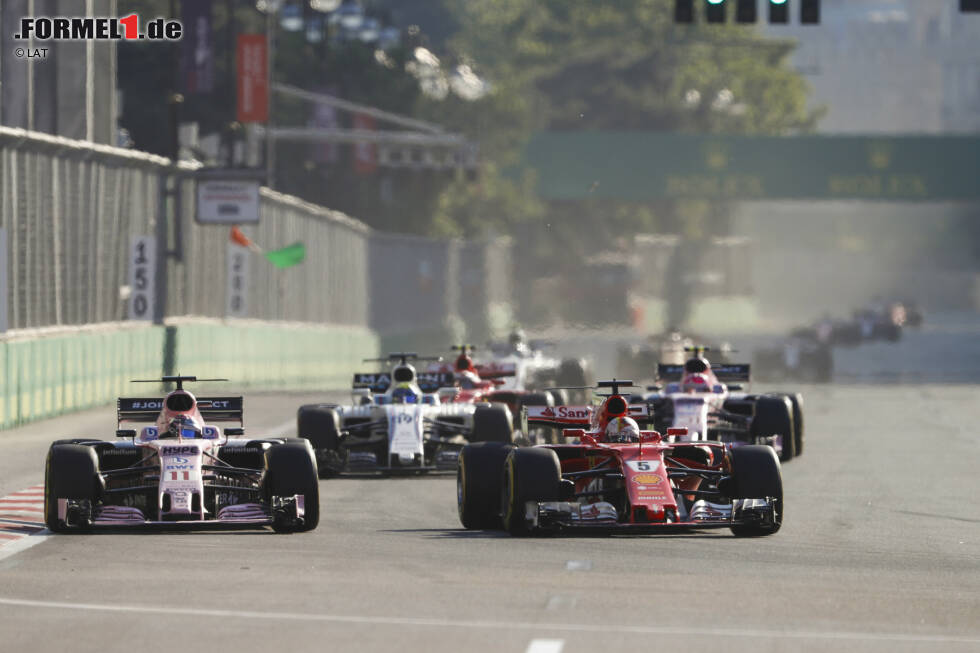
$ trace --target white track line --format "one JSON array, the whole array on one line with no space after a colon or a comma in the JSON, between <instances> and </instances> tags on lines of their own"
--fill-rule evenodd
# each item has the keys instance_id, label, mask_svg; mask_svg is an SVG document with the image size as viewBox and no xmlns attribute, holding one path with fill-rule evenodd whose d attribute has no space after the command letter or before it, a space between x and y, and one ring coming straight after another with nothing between
<instances>
[{"instance_id":1,"label":"white track line","mask_svg":"<svg viewBox=\"0 0 980 653\"><path fill-rule=\"evenodd\" d=\"M619 634L720 637L766 638L796 640L826 640L980 644L980 633L960 636L945 635L845 632L827 632L693 626L640 626L611 624L547 623L477 620L453 620L434 618L410 617L389 617L207 609L42 601L0 597L0 605L60 610L182 616L296 621L309 622L463 629L546 631L591 633L607 635L611 632ZM38 539L38 535L27 539Z\"/></svg>"},{"instance_id":2,"label":"white track line","mask_svg":"<svg viewBox=\"0 0 980 653\"><path fill-rule=\"evenodd\" d=\"M51 533L46 528L36 533L27 535L19 539L0 546L0 560L5 559L32 547L48 539Z\"/></svg>"},{"instance_id":3,"label":"white track line","mask_svg":"<svg viewBox=\"0 0 980 653\"><path fill-rule=\"evenodd\" d=\"M561 653L564 646L564 640L560 639L532 639L524 653Z\"/></svg>"}]
</instances>

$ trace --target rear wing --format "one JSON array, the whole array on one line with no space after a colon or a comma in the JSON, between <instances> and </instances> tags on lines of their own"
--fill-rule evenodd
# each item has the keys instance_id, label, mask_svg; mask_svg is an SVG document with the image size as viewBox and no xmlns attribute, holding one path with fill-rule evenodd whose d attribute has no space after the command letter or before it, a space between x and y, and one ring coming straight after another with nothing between
<instances>
[{"instance_id":1,"label":"rear wing","mask_svg":"<svg viewBox=\"0 0 980 653\"><path fill-rule=\"evenodd\" d=\"M242 396L224 396L222 397L205 397L197 398L197 408L205 422L232 421L243 423L244 406ZM165 400L159 397L145 398L119 397L117 401L117 422L154 422L159 416L161 411L164 407Z\"/></svg>"},{"instance_id":2,"label":"rear wing","mask_svg":"<svg viewBox=\"0 0 980 653\"><path fill-rule=\"evenodd\" d=\"M420 390L424 393L432 393L437 392L440 388L453 386L456 378L452 372L421 372L417 374L417 382Z\"/></svg>"},{"instance_id":3,"label":"rear wing","mask_svg":"<svg viewBox=\"0 0 980 653\"><path fill-rule=\"evenodd\" d=\"M487 363L485 364L478 364L475 366L477 374L481 379L496 379L506 377L512 377L517 375L517 367L515 363Z\"/></svg>"},{"instance_id":4,"label":"rear wing","mask_svg":"<svg viewBox=\"0 0 980 653\"><path fill-rule=\"evenodd\" d=\"M748 382L750 379L750 364L729 364L727 365L712 366L712 371L718 380L722 382L729 382L733 381ZM684 373L684 366L675 364L658 364L657 369L657 376L658 380L669 382L676 382L680 381Z\"/></svg>"},{"instance_id":5,"label":"rear wing","mask_svg":"<svg viewBox=\"0 0 980 653\"><path fill-rule=\"evenodd\" d=\"M368 389L373 393L385 393L391 384L390 374L386 373L371 373L369 374L354 374L352 389L360 389L364 388Z\"/></svg>"},{"instance_id":6,"label":"rear wing","mask_svg":"<svg viewBox=\"0 0 980 653\"><path fill-rule=\"evenodd\" d=\"M589 427L591 423L591 418L595 408L591 406L527 406L522 409L522 430L526 433L529 426L545 426L557 428L565 428L579 426ZM628 416L640 423L649 423L654 418L648 404L633 404L628 406Z\"/></svg>"}]
</instances>

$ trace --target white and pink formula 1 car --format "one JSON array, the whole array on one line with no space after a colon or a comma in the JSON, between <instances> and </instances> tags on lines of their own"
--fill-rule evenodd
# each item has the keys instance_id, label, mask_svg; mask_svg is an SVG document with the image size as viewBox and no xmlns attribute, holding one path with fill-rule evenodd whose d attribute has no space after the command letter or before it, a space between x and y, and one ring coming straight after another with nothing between
<instances>
[{"instance_id":1,"label":"white and pink formula 1 car","mask_svg":"<svg viewBox=\"0 0 980 653\"><path fill-rule=\"evenodd\" d=\"M116 441L85 439L58 440L52 443L47 456L45 482L45 522L53 532L88 530L96 527L165 526L193 527L218 526L257 527L270 526L277 532L314 530L319 520L318 474L315 458L308 441L295 438L244 439L242 396L198 398L182 388L184 383L198 380L192 376L170 376L157 381L177 383L177 389L162 398L119 398L117 410L118 426L125 422L152 423L138 430L118 429ZM208 422L237 421L239 426L222 429Z\"/></svg>"}]
</instances>

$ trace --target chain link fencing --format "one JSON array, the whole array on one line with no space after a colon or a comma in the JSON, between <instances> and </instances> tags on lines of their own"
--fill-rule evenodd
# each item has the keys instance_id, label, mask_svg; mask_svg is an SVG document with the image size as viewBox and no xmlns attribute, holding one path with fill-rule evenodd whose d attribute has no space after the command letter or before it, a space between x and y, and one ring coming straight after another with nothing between
<instances>
[{"instance_id":1,"label":"chain link fencing","mask_svg":"<svg viewBox=\"0 0 980 653\"><path fill-rule=\"evenodd\" d=\"M128 251L135 236L156 236L163 280L161 316L227 318L229 226L195 222L196 185L193 166L174 167L162 157L19 130L0 127L0 227L7 232L8 330L22 330L115 322L127 319ZM511 294L509 241L465 242L377 232L343 214L265 189L261 190L261 223L241 228L243 233L265 251L300 243L307 249L304 263L281 270L259 256L250 256L245 277L245 310L237 316L251 319L364 327L392 337L432 334L438 338L462 338L468 327L479 338L504 325Z\"/></svg>"}]
</instances>

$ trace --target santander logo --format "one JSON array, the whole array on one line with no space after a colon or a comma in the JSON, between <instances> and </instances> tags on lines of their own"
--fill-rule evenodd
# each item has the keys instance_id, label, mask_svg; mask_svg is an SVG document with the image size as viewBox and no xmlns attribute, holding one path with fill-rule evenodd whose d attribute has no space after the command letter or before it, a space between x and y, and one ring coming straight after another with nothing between
<instances>
[{"instance_id":1,"label":"santander logo","mask_svg":"<svg viewBox=\"0 0 980 653\"><path fill-rule=\"evenodd\" d=\"M589 411L587 407L579 407L560 406L556 407L557 417L567 419L589 419Z\"/></svg>"}]
</instances>

